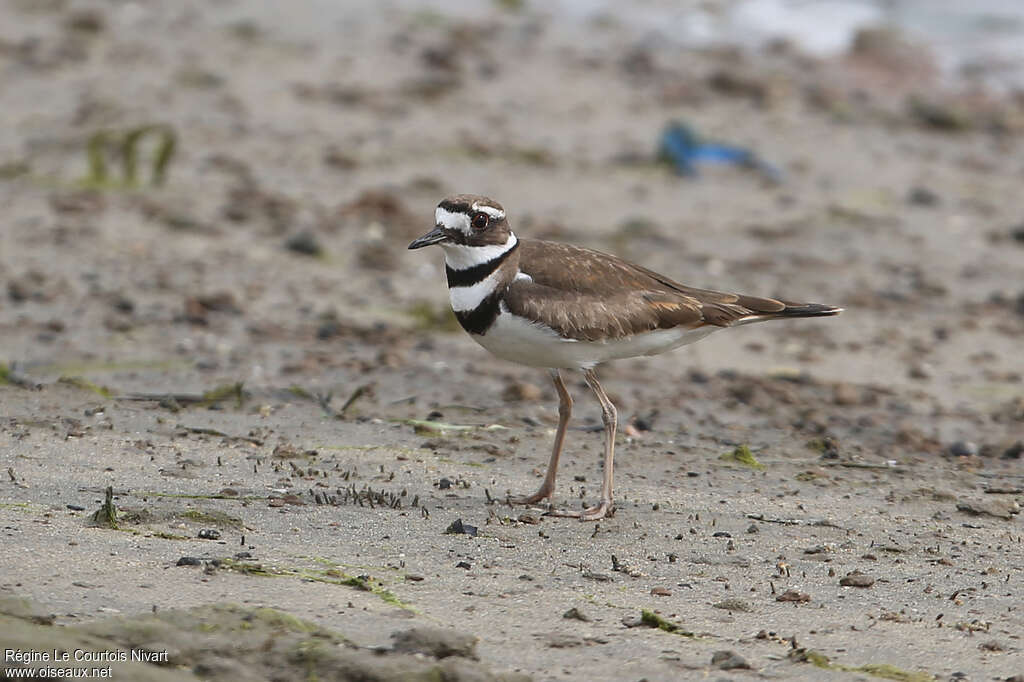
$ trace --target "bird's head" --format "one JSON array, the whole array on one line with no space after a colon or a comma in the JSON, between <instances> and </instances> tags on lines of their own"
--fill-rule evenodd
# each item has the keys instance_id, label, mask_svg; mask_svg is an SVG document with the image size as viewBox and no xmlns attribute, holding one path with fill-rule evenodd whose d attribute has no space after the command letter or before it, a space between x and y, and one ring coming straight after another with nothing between
<instances>
[{"instance_id":1,"label":"bird's head","mask_svg":"<svg viewBox=\"0 0 1024 682\"><path fill-rule=\"evenodd\" d=\"M460 194L447 197L438 204L435 213L435 225L434 229L410 243L408 249L416 249L436 244L445 248L446 252L460 251L484 247L508 247L511 239L514 244L515 237L509 227L504 210L500 204L489 198L477 195Z\"/></svg>"}]
</instances>

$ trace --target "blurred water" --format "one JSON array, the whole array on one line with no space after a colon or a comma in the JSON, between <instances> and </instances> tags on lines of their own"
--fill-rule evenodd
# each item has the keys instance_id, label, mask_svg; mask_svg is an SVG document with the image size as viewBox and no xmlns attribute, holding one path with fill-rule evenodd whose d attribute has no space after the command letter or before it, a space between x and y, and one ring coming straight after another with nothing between
<instances>
[{"instance_id":1,"label":"blurred water","mask_svg":"<svg viewBox=\"0 0 1024 682\"><path fill-rule=\"evenodd\" d=\"M666 41L692 46L729 43L753 48L784 37L808 53L827 56L845 52L858 28L887 24L897 27L911 38L931 47L944 76L951 82L970 80L997 90L1024 89L1024 0L522 0L529 11L543 13L566 28L586 26L595 19L606 19L637 31L638 39ZM501 5L494 0L310 0L300 3L282 3L277 0L250 0L224 5L224 11L247 15L253 9L280 31L319 35L333 33L344 27L351 30L370 13L390 14L428 11L471 19L484 17Z\"/></svg>"},{"instance_id":2,"label":"blurred water","mask_svg":"<svg viewBox=\"0 0 1024 682\"><path fill-rule=\"evenodd\" d=\"M1024 0L630 0L552 0L548 5L557 13L578 19L605 15L649 33L652 38L671 40L695 46L722 43L756 47L784 37L804 51L825 57L847 51L857 30L865 26L890 25L901 29L907 36L930 47L944 75L951 82L971 80L998 90L1024 89Z\"/></svg>"}]
</instances>

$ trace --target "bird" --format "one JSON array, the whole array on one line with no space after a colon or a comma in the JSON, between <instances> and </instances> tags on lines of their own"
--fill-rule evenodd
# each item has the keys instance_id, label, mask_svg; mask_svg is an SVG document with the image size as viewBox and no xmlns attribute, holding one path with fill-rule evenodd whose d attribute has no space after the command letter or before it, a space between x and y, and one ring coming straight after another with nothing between
<instances>
[{"instance_id":1,"label":"bird","mask_svg":"<svg viewBox=\"0 0 1024 682\"><path fill-rule=\"evenodd\" d=\"M843 308L825 304L795 302L691 287L616 256L571 244L517 238L500 203L485 196L459 193L443 199L435 209L435 228L408 244L408 250L437 245L443 249L450 304L460 325L476 342L498 358L548 370L559 399L559 419L552 450L542 485L532 494L508 499L513 504L534 505L548 499L548 514L594 521L614 515L613 468L617 410L598 380L596 367L612 360L659 354L699 340L718 330L766 320L838 315ZM579 370L600 404L604 429L603 479L599 501L583 510L556 510L552 504L558 465L574 404L561 372Z\"/></svg>"}]
</instances>

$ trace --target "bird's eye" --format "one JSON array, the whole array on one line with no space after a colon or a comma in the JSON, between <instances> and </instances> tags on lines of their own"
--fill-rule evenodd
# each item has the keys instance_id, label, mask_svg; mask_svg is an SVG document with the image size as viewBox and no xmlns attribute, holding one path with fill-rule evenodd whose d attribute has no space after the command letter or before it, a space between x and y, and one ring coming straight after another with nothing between
<instances>
[{"instance_id":1,"label":"bird's eye","mask_svg":"<svg viewBox=\"0 0 1024 682\"><path fill-rule=\"evenodd\" d=\"M472 216L472 225L475 230L484 230L489 224L489 217L486 213L478 212Z\"/></svg>"}]
</instances>

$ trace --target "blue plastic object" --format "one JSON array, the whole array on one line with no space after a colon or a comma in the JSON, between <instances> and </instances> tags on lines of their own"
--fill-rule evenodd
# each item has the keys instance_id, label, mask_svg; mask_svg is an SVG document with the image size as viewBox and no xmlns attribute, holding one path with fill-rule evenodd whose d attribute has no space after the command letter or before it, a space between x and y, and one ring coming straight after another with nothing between
<instances>
[{"instance_id":1,"label":"blue plastic object","mask_svg":"<svg viewBox=\"0 0 1024 682\"><path fill-rule=\"evenodd\" d=\"M670 163L678 174L689 177L697 177L699 163L721 163L732 164L758 171L768 179L778 182L783 178L779 169L759 159L754 152L748 149L714 142L701 141L689 126L679 122L668 123L661 135L658 148L658 157Z\"/></svg>"}]
</instances>

